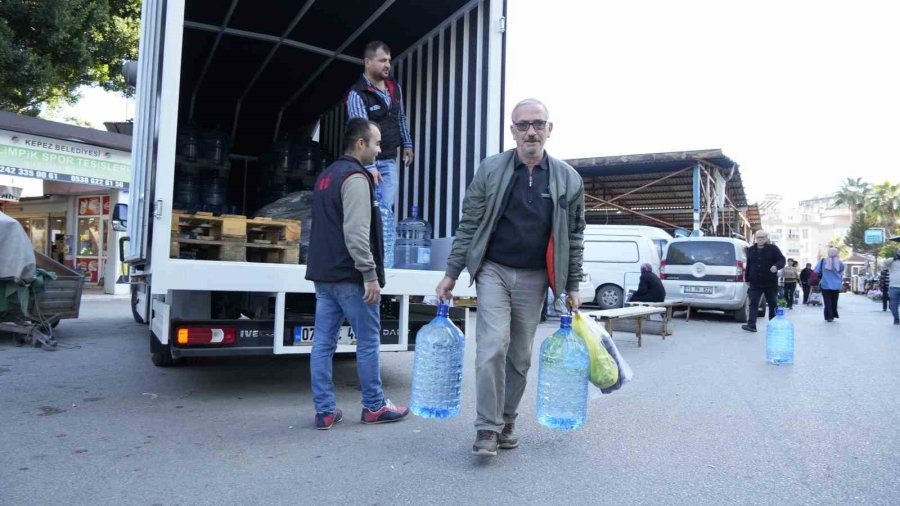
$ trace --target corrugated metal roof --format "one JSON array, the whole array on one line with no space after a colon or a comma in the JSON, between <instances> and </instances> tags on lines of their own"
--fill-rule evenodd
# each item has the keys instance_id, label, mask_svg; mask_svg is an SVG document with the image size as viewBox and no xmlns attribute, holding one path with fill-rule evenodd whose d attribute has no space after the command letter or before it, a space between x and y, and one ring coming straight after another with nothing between
<instances>
[{"instance_id":1,"label":"corrugated metal roof","mask_svg":"<svg viewBox=\"0 0 900 506\"><path fill-rule=\"evenodd\" d=\"M747 216L748 204L738 164L717 149L600 157L567 160L584 178L589 223L634 224L649 224L666 228L673 228L664 224L687 229L692 229L693 181L693 169L698 163L702 169L701 208L706 209L706 184L718 171L726 180L726 210L719 212L719 233L725 234L734 229L740 229L748 223L753 230L759 229L758 209L753 220ZM710 228L711 220L703 210L704 228ZM640 216L627 210L645 214ZM611 205L599 200L616 204Z\"/></svg>"}]
</instances>

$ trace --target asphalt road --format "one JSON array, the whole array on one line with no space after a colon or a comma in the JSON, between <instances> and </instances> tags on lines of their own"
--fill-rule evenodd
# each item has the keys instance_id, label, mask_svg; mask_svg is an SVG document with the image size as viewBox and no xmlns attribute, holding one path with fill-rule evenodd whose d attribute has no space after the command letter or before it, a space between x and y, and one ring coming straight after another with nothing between
<instances>
[{"instance_id":1,"label":"asphalt road","mask_svg":"<svg viewBox=\"0 0 900 506\"><path fill-rule=\"evenodd\" d=\"M619 345L635 371L635 380L613 395L592 398L586 427L573 433L545 429L534 420L536 366L520 410L521 446L489 460L472 456L474 405L474 333L469 332L462 416L444 422L409 418L408 422L368 427L359 424L359 392L353 359L339 359L335 367L339 401L346 419L331 431L314 431L308 362L305 357L270 357L246 359L196 359L182 367L156 369L148 358L147 327L132 322L126 301L85 301L80 320L63 322L59 328L60 351L50 352L15 346L7 335L0 339L0 505L97 504L692 504L897 504L900 500L900 414L898 407L900 331L878 305L858 296L841 297L841 320L830 324L822 321L821 308L800 307L788 315L797 326L796 363L791 366L769 366L765 361L765 331L750 335L723 317L711 314L677 322L674 337L646 336L641 350L623 333ZM382 354L382 374L388 396L398 404L409 400L412 353ZM540 327L534 347L554 330L553 322Z\"/></svg>"}]
</instances>

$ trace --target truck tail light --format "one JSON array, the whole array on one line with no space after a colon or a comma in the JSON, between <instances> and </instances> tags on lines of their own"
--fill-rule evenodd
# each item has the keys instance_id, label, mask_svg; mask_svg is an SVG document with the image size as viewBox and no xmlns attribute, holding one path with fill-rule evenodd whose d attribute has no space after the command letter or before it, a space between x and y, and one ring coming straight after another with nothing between
<instances>
[{"instance_id":1,"label":"truck tail light","mask_svg":"<svg viewBox=\"0 0 900 506\"><path fill-rule=\"evenodd\" d=\"M235 343L236 331L234 327L191 326L187 327L177 327L177 343L180 345L224 345Z\"/></svg>"},{"instance_id":2,"label":"truck tail light","mask_svg":"<svg viewBox=\"0 0 900 506\"><path fill-rule=\"evenodd\" d=\"M744 282L745 280L745 274L744 265L742 261L737 261L736 264L737 272L735 281L738 282Z\"/></svg>"},{"instance_id":3,"label":"truck tail light","mask_svg":"<svg viewBox=\"0 0 900 506\"><path fill-rule=\"evenodd\" d=\"M666 280L665 269L666 264L665 261L661 261L660 263L659 274L659 278L662 280Z\"/></svg>"}]
</instances>

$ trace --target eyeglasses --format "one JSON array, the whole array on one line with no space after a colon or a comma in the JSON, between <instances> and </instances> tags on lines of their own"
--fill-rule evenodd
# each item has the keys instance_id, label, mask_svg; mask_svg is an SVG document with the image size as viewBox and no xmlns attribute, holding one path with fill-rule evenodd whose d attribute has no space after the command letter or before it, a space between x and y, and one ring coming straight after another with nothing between
<instances>
[{"instance_id":1,"label":"eyeglasses","mask_svg":"<svg viewBox=\"0 0 900 506\"><path fill-rule=\"evenodd\" d=\"M536 120L534 121L523 121L514 123L514 125L518 131L523 132L528 132L529 127L533 126L536 131L544 131L548 122L544 120Z\"/></svg>"}]
</instances>

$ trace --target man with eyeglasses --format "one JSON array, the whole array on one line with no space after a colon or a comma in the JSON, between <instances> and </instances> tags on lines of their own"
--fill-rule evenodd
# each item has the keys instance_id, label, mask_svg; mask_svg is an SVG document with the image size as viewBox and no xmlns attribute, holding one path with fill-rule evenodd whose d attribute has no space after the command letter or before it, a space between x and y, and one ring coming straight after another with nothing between
<instances>
[{"instance_id":1,"label":"man with eyeglasses","mask_svg":"<svg viewBox=\"0 0 900 506\"><path fill-rule=\"evenodd\" d=\"M525 99L513 107L511 129L517 148L484 159L465 195L462 215L449 256L445 276L435 289L439 298L450 299L460 272L466 267L477 287L476 364L477 416L475 424L476 437L472 452L477 455L494 456L498 449L513 449L520 443L514 429L518 406L525 389L527 374L531 364L532 345L548 284L557 296L565 292L572 307L577 309L581 303L578 291L582 265L584 218L584 190L582 178L570 165L547 154L543 146L553 130L546 106L536 99Z\"/></svg>"}]
</instances>

